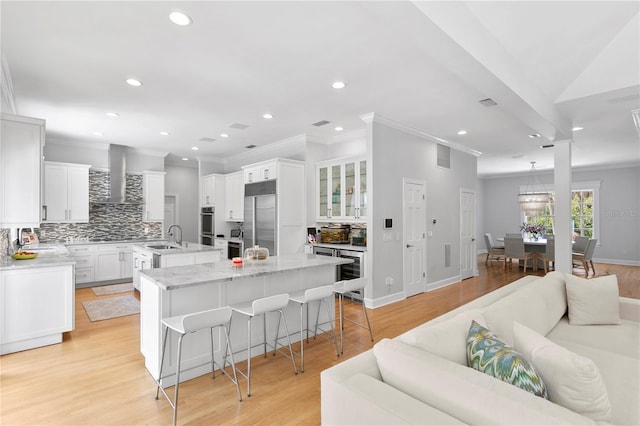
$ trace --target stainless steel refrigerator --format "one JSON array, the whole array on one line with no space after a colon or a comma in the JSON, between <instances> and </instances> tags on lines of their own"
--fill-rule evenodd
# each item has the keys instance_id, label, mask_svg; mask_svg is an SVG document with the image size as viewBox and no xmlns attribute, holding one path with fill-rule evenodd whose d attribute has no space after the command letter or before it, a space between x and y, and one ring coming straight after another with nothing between
<instances>
[{"instance_id":1,"label":"stainless steel refrigerator","mask_svg":"<svg viewBox=\"0 0 640 426\"><path fill-rule=\"evenodd\" d=\"M273 256L277 255L277 231L276 227L277 223L277 213L276 180L271 180L255 183L245 184L244 227L244 248L250 248L256 245L268 248L269 254Z\"/></svg>"}]
</instances>

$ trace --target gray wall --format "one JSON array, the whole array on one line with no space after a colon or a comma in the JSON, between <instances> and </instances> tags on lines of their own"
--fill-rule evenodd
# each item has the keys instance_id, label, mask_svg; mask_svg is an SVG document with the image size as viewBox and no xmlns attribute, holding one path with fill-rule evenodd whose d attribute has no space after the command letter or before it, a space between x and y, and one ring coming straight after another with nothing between
<instances>
[{"instance_id":1,"label":"gray wall","mask_svg":"<svg viewBox=\"0 0 640 426\"><path fill-rule=\"evenodd\" d=\"M90 143L90 147L85 145L47 140L44 149L45 161L51 161L91 165L95 168L100 169L109 169L109 157L108 144L100 144ZM158 153L147 151L137 151L132 148L127 148L127 172L158 171L164 171L164 154Z\"/></svg>"},{"instance_id":2,"label":"gray wall","mask_svg":"<svg viewBox=\"0 0 640 426\"><path fill-rule=\"evenodd\" d=\"M599 217L599 244L594 254L594 259L602 262L635 265L640 265L640 166L618 168L583 170L573 170L572 183L595 181L600 181L600 202L598 207ZM484 250L484 233L489 232L495 237L502 236L508 232L518 232L521 221L520 209L515 201L520 185L527 185L529 174L496 178L480 179L481 209L477 238L481 242L477 249ZM545 185L552 185L553 173L537 174Z\"/></svg>"},{"instance_id":3,"label":"gray wall","mask_svg":"<svg viewBox=\"0 0 640 426\"><path fill-rule=\"evenodd\" d=\"M171 165L165 165L165 195L177 195L177 223L183 228L183 241L194 242L199 242L198 233L198 225L199 215L198 206L199 186L198 169L194 168ZM167 222L165 228L171 225Z\"/></svg>"},{"instance_id":4,"label":"gray wall","mask_svg":"<svg viewBox=\"0 0 640 426\"><path fill-rule=\"evenodd\" d=\"M397 293L403 293L403 249L402 245L403 225L402 221L403 191L402 178L420 179L426 181L426 194L427 200L425 220L427 231L433 231L433 237L427 239L426 257L427 284L456 280L460 273L460 188L476 190L477 182L477 157L451 149L451 169L436 167L436 156L437 144L424 138L374 122L371 126L371 137L367 140L371 175L370 185L372 192L370 199L368 223L368 271L372 288L371 298L381 299ZM393 218L392 241L383 241L383 218ZM451 266L445 267L444 256L445 244L451 244ZM392 286L385 285L385 277L392 277L394 282ZM433 217L438 221L436 225L431 224Z\"/></svg>"}]
</instances>

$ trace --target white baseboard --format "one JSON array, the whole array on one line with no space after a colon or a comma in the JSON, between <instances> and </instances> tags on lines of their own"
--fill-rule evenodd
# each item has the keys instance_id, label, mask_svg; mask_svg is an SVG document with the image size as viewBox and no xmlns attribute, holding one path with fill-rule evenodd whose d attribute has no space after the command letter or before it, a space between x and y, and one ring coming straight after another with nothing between
<instances>
[{"instance_id":1,"label":"white baseboard","mask_svg":"<svg viewBox=\"0 0 640 426\"><path fill-rule=\"evenodd\" d=\"M431 283L428 283L426 287L426 291L432 291L461 281L461 279L460 274L456 276L450 277L446 279Z\"/></svg>"},{"instance_id":2,"label":"white baseboard","mask_svg":"<svg viewBox=\"0 0 640 426\"><path fill-rule=\"evenodd\" d=\"M596 263L600 263L611 264L629 266L640 266L640 260L629 260L609 259L597 258L593 258L593 262Z\"/></svg>"},{"instance_id":3,"label":"white baseboard","mask_svg":"<svg viewBox=\"0 0 640 426\"><path fill-rule=\"evenodd\" d=\"M406 298L403 292L391 294L380 298L372 299L365 299L365 306L368 308L373 308L373 309L403 300Z\"/></svg>"}]
</instances>

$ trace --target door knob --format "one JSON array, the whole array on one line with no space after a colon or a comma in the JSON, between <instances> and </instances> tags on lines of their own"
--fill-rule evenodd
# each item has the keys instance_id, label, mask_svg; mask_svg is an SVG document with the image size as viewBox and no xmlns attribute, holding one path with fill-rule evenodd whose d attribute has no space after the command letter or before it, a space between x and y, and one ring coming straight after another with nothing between
<instances>
[{"instance_id":1,"label":"door knob","mask_svg":"<svg viewBox=\"0 0 640 426\"><path fill-rule=\"evenodd\" d=\"M409 244L408 244L407 243L406 248L410 248L414 246Z\"/></svg>"}]
</instances>

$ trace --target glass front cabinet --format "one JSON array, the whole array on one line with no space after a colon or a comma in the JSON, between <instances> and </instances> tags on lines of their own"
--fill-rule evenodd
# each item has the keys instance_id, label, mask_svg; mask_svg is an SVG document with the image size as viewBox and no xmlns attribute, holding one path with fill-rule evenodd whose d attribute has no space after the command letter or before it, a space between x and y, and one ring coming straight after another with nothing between
<instances>
[{"instance_id":1,"label":"glass front cabinet","mask_svg":"<svg viewBox=\"0 0 640 426\"><path fill-rule=\"evenodd\" d=\"M367 205L366 159L343 159L318 163L316 168L317 174L317 209L319 221L341 220L358 221L366 221Z\"/></svg>"}]
</instances>

